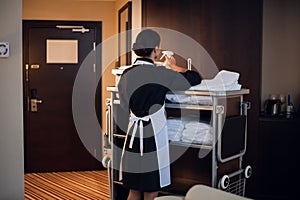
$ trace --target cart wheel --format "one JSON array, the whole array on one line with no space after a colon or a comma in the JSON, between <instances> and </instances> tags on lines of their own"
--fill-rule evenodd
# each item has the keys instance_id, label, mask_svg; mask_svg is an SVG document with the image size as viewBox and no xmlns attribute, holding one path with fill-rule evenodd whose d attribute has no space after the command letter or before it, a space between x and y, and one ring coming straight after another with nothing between
<instances>
[{"instance_id":1,"label":"cart wheel","mask_svg":"<svg viewBox=\"0 0 300 200\"><path fill-rule=\"evenodd\" d=\"M224 175L221 179L219 183L221 188L221 189L225 190L229 185L230 181L230 179L228 175Z\"/></svg>"},{"instance_id":2,"label":"cart wheel","mask_svg":"<svg viewBox=\"0 0 300 200\"><path fill-rule=\"evenodd\" d=\"M245 169L244 174L246 179L247 178L248 179L252 174L252 170L251 166L248 165Z\"/></svg>"},{"instance_id":3,"label":"cart wheel","mask_svg":"<svg viewBox=\"0 0 300 200\"><path fill-rule=\"evenodd\" d=\"M106 168L108 168L108 164L110 160L110 157L107 155L103 157L102 161L102 165Z\"/></svg>"}]
</instances>

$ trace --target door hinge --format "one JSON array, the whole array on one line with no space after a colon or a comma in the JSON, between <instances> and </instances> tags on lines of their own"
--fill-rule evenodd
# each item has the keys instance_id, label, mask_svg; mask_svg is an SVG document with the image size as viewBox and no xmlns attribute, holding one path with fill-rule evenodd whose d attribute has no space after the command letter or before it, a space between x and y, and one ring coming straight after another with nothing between
<instances>
[{"instance_id":1,"label":"door hinge","mask_svg":"<svg viewBox=\"0 0 300 200\"><path fill-rule=\"evenodd\" d=\"M96 42L93 42L93 50L96 51Z\"/></svg>"},{"instance_id":2,"label":"door hinge","mask_svg":"<svg viewBox=\"0 0 300 200\"><path fill-rule=\"evenodd\" d=\"M30 109L30 98L31 97L27 96L27 110L29 113Z\"/></svg>"},{"instance_id":3,"label":"door hinge","mask_svg":"<svg viewBox=\"0 0 300 200\"><path fill-rule=\"evenodd\" d=\"M29 64L26 64L25 67L25 79L27 83L29 80Z\"/></svg>"}]
</instances>

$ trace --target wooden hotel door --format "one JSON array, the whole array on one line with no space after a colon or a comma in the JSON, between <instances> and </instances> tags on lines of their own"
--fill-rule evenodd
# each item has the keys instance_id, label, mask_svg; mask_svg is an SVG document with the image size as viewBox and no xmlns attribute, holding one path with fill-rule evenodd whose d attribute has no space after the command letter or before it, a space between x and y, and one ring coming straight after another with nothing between
<instances>
[{"instance_id":1,"label":"wooden hotel door","mask_svg":"<svg viewBox=\"0 0 300 200\"><path fill-rule=\"evenodd\" d=\"M86 148L80 139L77 132L72 114L72 95L74 83L78 71L84 60L90 52L96 51L95 46L101 42L101 22L83 22L61 21L23 21L23 32L24 82L24 121L25 131L24 135L25 147L25 172L73 171L76 170L88 170L101 168L101 164ZM95 110L97 110L97 116L100 116L100 90L95 95ZM89 81L86 87L95 87L100 88L95 76L88 77ZM101 66L93 66L95 74L101 72ZM95 60L98 59L94 53Z\"/></svg>"}]
</instances>

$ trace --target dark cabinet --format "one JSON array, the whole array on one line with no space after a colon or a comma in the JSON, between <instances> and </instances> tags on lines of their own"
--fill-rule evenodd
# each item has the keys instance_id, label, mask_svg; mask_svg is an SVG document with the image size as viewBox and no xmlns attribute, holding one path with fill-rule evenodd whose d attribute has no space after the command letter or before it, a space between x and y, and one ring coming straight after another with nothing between
<instances>
[{"instance_id":1,"label":"dark cabinet","mask_svg":"<svg viewBox=\"0 0 300 200\"><path fill-rule=\"evenodd\" d=\"M297 165L300 159L298 153L300 126L300 118L296 117L291 119L270 117L260 117L259 124L259 137L258 150L259 148L257 171L259 179L258 183L259 187L258 195L259 199L296 199L296 193L299 193L296 182L297 182Z\"/></svg>"}]
</instances>

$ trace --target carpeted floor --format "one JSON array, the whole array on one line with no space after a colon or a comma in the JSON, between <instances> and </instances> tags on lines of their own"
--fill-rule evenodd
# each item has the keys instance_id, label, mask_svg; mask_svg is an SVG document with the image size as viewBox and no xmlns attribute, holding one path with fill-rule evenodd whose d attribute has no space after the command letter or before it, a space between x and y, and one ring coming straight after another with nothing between
<instances>
[{"instance_id":1,"label":"carpeted floor","mask_svg":"<svg viewBox=\"0 0 300 200\"><path fill-rule=\"evenodd\" d=\"M25 195L24 200L34 200L41 199L45 200L54 199L58 199L66 200L64 199L81 200L85 199L92 200L109 200L109 188L107 170L99 171L93 171L71 172L62 172L40 173L29 173L24 175L25 183Z\"/></svg>"}]
</instances>

